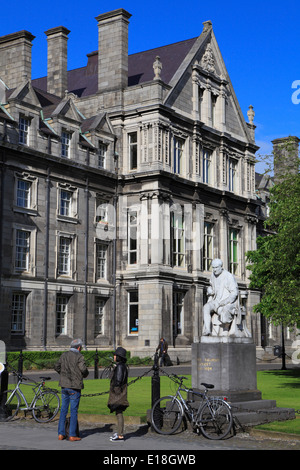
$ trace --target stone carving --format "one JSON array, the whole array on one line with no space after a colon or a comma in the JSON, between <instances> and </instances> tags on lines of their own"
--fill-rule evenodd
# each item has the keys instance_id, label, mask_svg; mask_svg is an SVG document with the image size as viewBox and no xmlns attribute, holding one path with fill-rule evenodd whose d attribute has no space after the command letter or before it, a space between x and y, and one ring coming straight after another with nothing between
<instances>
[{"instance_id":1,"label":"stone carving","mask_svg":"<svg viewBox=\"0 0 300 470\"><path fill-rule=\"evenodd\" d=\"M212 268L213 272L210 281L210 285L207 290L208 297L208 301L203 308L203 315L204 323L202 336L223 336L246 337L251 337L251 334L248 330L246 324L246 312L244 308L240 307L239 298L239 291L237 283L233 275L224 269L221 259L214 259L212 263Z\"/></svg>"},{"instance_id":2,"label":"stone carving","mask_svg":"<svg viewBox=\"0 0 300 470\"><path fill-rule=\"evenodd\" d=\"M153 64L154 74L155 72L154 80L159 80L161 77L162 63L159 56L156 56L155 60Z\"/></svg>"},{"instance_id":3,"label":"stone carving","mask_svg":"<svg viewBox=\"0 0 300 470\"><path fill-rule=\"evenodd\" d=\"M216 72L215 67L215 62L212 50L211 44L209 43L206 48L206 50L203 56L201 61L201 65L205 71L206 70L208 72L215 73Z\"/></svg>"}]
</instances>

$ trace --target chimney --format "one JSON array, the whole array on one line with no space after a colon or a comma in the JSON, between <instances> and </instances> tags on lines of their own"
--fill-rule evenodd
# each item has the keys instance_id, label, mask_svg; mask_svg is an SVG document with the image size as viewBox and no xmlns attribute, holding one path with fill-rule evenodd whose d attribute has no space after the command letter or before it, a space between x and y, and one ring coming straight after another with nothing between
<instances>
[{"instance_id":1,"label":"chimney","mask_svg":"<svg viewBox=\"0 0 300 470\"><path fill-rule=\"evenodd\" d=\"M25 30L0 37L0 77L9 88L15 88L24 81L25 75L30 81L31 77L31 55L32 41L35 37L29 32Z\"/></svg>"},{"instance_id":2,"label":"chimney","mask_svg":"<svg viewBox=\"0 0 300 470\"><path fill-rule=\"evenodd\" d=\"M284 177L285 175L294 174L298 174L299 168L299 145L300 139L295 136L288 136L290 137L279 138L272 141L273 146L274 168L274 179L276 183L280 182Z\"/></svg>"},{"instance_id":3,"label":"chimney","mask_svg":"<svg viewBox=\"0 0 300 470\"><path fill-rule=\"evenodd\" d=\"M47 91L60 97L64 96L66 90L68 90L67 69L67 45L69 30L63 26L59 26L45 31L48 43L48 54L47 77Z\"/></svg>"},{"instance_id":4,"label":"chimney","mask_svg":"<svg viewBox=\"0 0 300 470\"><path fill-rule=\"evenodd\" d=\"M98 91L101 92L112 90L123 89L128 86L128 26L131 15L125 9L119 9L99 15L96 19L98 23Z\"/></svg>"}]
</instances>

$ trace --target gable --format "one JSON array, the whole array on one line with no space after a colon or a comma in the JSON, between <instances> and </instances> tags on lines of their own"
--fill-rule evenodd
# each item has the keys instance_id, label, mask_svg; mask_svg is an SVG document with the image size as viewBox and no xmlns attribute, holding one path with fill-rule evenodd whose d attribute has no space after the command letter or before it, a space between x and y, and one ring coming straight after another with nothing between
<instances>
[{"instance_id":1,"label":"gable","mask_svg":"<svg viewBox=\"0 0 300 470\"><path fill-rule=\"evenodd\" d=\"M169 83L172 87L165 99L165 104L192 119L197 119L195 111L196 107L201 105L195 103L196 100L200 100L200 94L203 93L203 106L204 114L209 112L204 107L208 106L204 95L208 89L212 96L216 100L225 96L224 108L225 110L225 126L221 126L219 130L228 132L234 137L249 141L251 137L241 110L212 28L210 22L206 22L202 33L195 42L193 46L176 71ZM201 115L198 120L210 126L209 122ZM199 87L199 96L195 96L195 84Z\"/></svg>"},{"instance_id":2,"label":"gable","mask_svg":"<svg viewBox=\"0 0 300 470\"><path fill-rule=\"evenodd\" d=\"M8 102L15 101L19 102L21 103L26 106L26 105L32 107L40 107L40 103L38 98L29 80L27 80L20 85L10 94Z\"/></svg>"}]
</instances>

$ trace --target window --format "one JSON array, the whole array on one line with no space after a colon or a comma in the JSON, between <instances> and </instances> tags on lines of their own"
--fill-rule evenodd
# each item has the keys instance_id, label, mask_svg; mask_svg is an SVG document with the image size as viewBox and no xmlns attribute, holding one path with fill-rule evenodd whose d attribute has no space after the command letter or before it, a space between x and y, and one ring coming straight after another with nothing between
<instances>
[{"instance_id":1,"label":"window","mask_svg":"<svg viewBox=\"0 0 300 470\"><path fill-rule=\"evenodd\" d=\"M71 273L71 238L62 236L60 237L59 238L59 242L58 263L58 274L61 275L70 275Z\"/></svg>"},{"instance_id":2,"label":"window","mask_svg":"<svg viewBox=\"0 0 300 470\"><path fill-rule=\"evenodd\" d=\"M234 160L230 158L228 164L228 185L229 191L235 191L236 189L236 170L237 162Z\"/></svg>"},{"instance_id":3,"label":"window","mask_svg":"<svg viewBox=\"0 0 300 470\"><path fill-rule=\"evenodd\" d=\"M26 295L22 293L14 293L12 297L12 304L11 327L11 334L25 334L25 324L26 302Z\"/></svg>"},{"instance_id":4,"label":"window","mask_svg":"<svg viewBox=\"0 0 300 470\"><path fill-rule=\"evenodd\" d=\"M207 150L206 151L204 148L202 156L203 155L202 174L202 179L203 183L205 183L209 184L211 179L211 152Z\"/></svg>"},{"instance_id":5,"label":"window","mask_svg":"<svg viewBox=\"0 0 300 470\"><path fill-rule=\"evenodd\" d=\"M104 201L104 199L100 197L97 197L96 200L96 212L95 219L96 223L104 223L108 222L108 205L107 201Z\"/></svg>"},{"instance_id":6,"label":"window","mask_svg":"<svg viewBox=\"0 0 300 470\"><path fill-rule=\"evenodd\" d=\"M137 262L137 234L138 230L137 223L137 211L129 211L128 214L128 263L131 264L136 264Z\"/></svg>"},{"instance_id":7,"label":"window","mask_svg":"<svg viewBox=\"0 0 300 470\"><path fill-rule=\"evenodd\" d=\"M95 301L95 336L102 335L104 331L104 312L106 300L102 298L98 297L97 297Z\"/></svg>"},{"instance_id":8,"label":"window","mask_svg":"<svg viewBox=\"0 0 300 470\"><path fill-rule=\"evenodd\" d=\"M101 168L105 168L106 166L106 159L107 149L107 145L103 144L104 143L99 143L98 158L98 167Z\"/></svg>"},{"instance_id":9,"label":"window","mask_svg":"<svg viewBox=\"0 0 300 470\"><path fill-rule=\"evenodd\" d=\"M97 239L96 246L96 277L97 279L106 278L107 254L107 250L108 246L107 244L100 243Z\"/></svg>"},{"instance_id":10,"label":"window","mask_svg":"<svg viewBox=\"0 0 300 470\"><path fill-rule=\"evenodd\" d=\"M184 310L184 293L182 292L174 292L173 299L173 335L174 339L179 335L183 334L183 330Z\"/></svg>"},{"instance_id":11,"label":"window","mask_svg":"<svg viewBox=\"0 0 300 470\"><path fill-rule=\"evenodd\" d=\"M128 293L128 299L129 319L129 334L138 334L138 291L136 290Z\"/></svg>"},{"instance_id":12,"label":"window","mask_svg":"<svg viewBox=\"0 0 300 470\"><path fill-rule=\"evenodd\" d=\"M184 222L183 211L179 210L171 213L171 227L172 247L173 251L172 255L173 261L173 266L181 267L185 267L185 253L184 226Z\"/></svg>"},{"instance_id":13,"label":"window","mask_svg":"<svg viewBox=\"0 0 300 470\"><path fill-rule=\"evenodd\" d=\"M137 132L133 132L133 133L128 134L128 138L129 156L129 168L130 170L137 169Z\"/></svg>"},{"instance_id":14,"label":"window","mask_svg":"<svg viewBox=\"0 0 300 470\"><path fill-rule=\"evenodd\" d=\"M204 224L204 234L203 255L203 270L206 271L211 271L211 266L213 258L214 246L214 225L210 223L206 222Z\"/></svg>"},{"instance_id":15,"label":"window","mask_svg":"<svg viewBox=\"0 0 300 470\"><path fill-rule=\"evenodd\" d=\"M229 269L232 274L237 275L238 273L238 230L234 229L230 229L229 232Z\"/></svg>"},{"instance_id":16,"label":"window","mask_svg":"<svg viewBox=\"0 0 300 470\"><path fill-rule=\"evenodd\" d=\"M15 267L16 271L29 271L30 244L30 240L31 232L17 229L16 232L16 241L15 245L16 249L15 260Z\"/></svg>"},{"instance_id":17,"label":"window","mask_svg":"<svg viewBox=\"0 0 300 470\"><path fill-rule=\"evenodd\" d=\"M31 182L20 179L18 179L17 182L17 195L16 199L18 208L19 207L26 208L30 208L31 206L31 188L32 184Z\"/></svg>"},{"instance_id":18,"label":"window","mask_svg":"<svg viewBox=\"0 0 300 470\"><path fill-rule=\"evenodd\" d=\"M198 105L199 115L199 119L200 121L202 116L203 112L202 114L203 100L203 90L199 85L198 90Z\"/></svg>"},{"instance_id":19,"label":"window","mask_svg":"<svg viewBox=\"0 0 300 470\"><path fill-rule=\"evenodd\" d=\"M215 127L216 123L216 112L217 96L212 94L211 97L211 119L212 127Z\"/></svg>"},{"instance_id":20,"label":"window","mask_svg":"<svg viewBox=\"0 0 300 470\"><path fill-rule=\"evenodd\" d=\"M19 143L23 145L28 145L29 135L29 120L23 117L20 117L19 120Z\"/></svg>"},{"instance_id":21,"label":"window","mask_svg":"<svg viewBox=\"0 0 300 470\"><path fill-rule=\"evenodd\" d=\"M63 334L67 334L67 313L69 297L64 295L58 295L56 299L56 334L58 335Z\"/></svg>"},{"instance_id":22,"label":"window","mask_svg":"<svg viewBox=\"0 0 300 470\"><path fill-rule=\"evenodd\" d=\"M70 216L72 215L71 211L72 193L72 192L60 189L60 199L59 214L63 216Z\"/></svg>"},{"instance_id":23,"label":"window","mask_svg":"<svg viewBox=\"0 0 300 470\"><path fill-rule=\"evenodd\" d=\"M174 139L174 152L173 167L174 173L179 174L182 172L183 168L183 158L184 142L183 140L176 137Z\"/></svg>"},{"instance_id":24,"label":"window","mask_svg":"<svg viewBox=\"0 0 300 470\"><path fill-rule=\"evenodd\" d=\"M61 155L62 157L69 158L70 156L70 150L71 134L67 132L63 131L61 137Z\"/></svg>"}]
</instances>

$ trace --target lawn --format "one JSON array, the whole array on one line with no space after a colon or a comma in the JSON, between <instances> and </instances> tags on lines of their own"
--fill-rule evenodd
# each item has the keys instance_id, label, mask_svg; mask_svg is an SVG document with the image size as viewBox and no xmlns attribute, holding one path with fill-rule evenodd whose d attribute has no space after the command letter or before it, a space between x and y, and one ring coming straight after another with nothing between
<instances>
[{"instance_id":1,"label":"lawn","mask_svg":"<svg viewBox=\"0 0 300 470\"><path fill-rule=\"evenodd\" d=\"M257 426L257 428L280 432L300 434L300 369L295 369L293 370L290 369L286 370L260 371L257 375L257 387L262 393L262 399L275 399L277 407L292 408L296 410L296 419L284 421L280 421Z\"/></svg>"},{"instance_id":2,"label":"lawn","mask_svg":"<svg viewBox=\"0 0 300 470\"><path fill-rule=\"evenodd\" d=\"M259 371L257 374L257 387L262 393L262 398L276 400L276 406L281 407L293 408L296 412L296 419L278 422L264 424L256 427L258 428L289 433L300 434L300 399L299 395L300 387L300 370L289 370L284 371L280 370L266 371ZM79 413L88 414L110 414L107 404L110 379L96 379L94 380L85 380L84 383L85 388L82 392L82 397L80 402ZM128 400L130 404L124 415L133 416L146 417L147 410L151 408L151 381L152 371L148 375L136 381L132 378L129 379L128 396ZM177 388L175 383L167 376L162 376L160 379L160 396L174 394ZM47 382L47 386L60 390L57 382ZM191 376L188 376L188 380L186 380L186 386L191 388ZM96 396L87 396L85 395L95 395Z\"/></svg>"}]
</instances>

